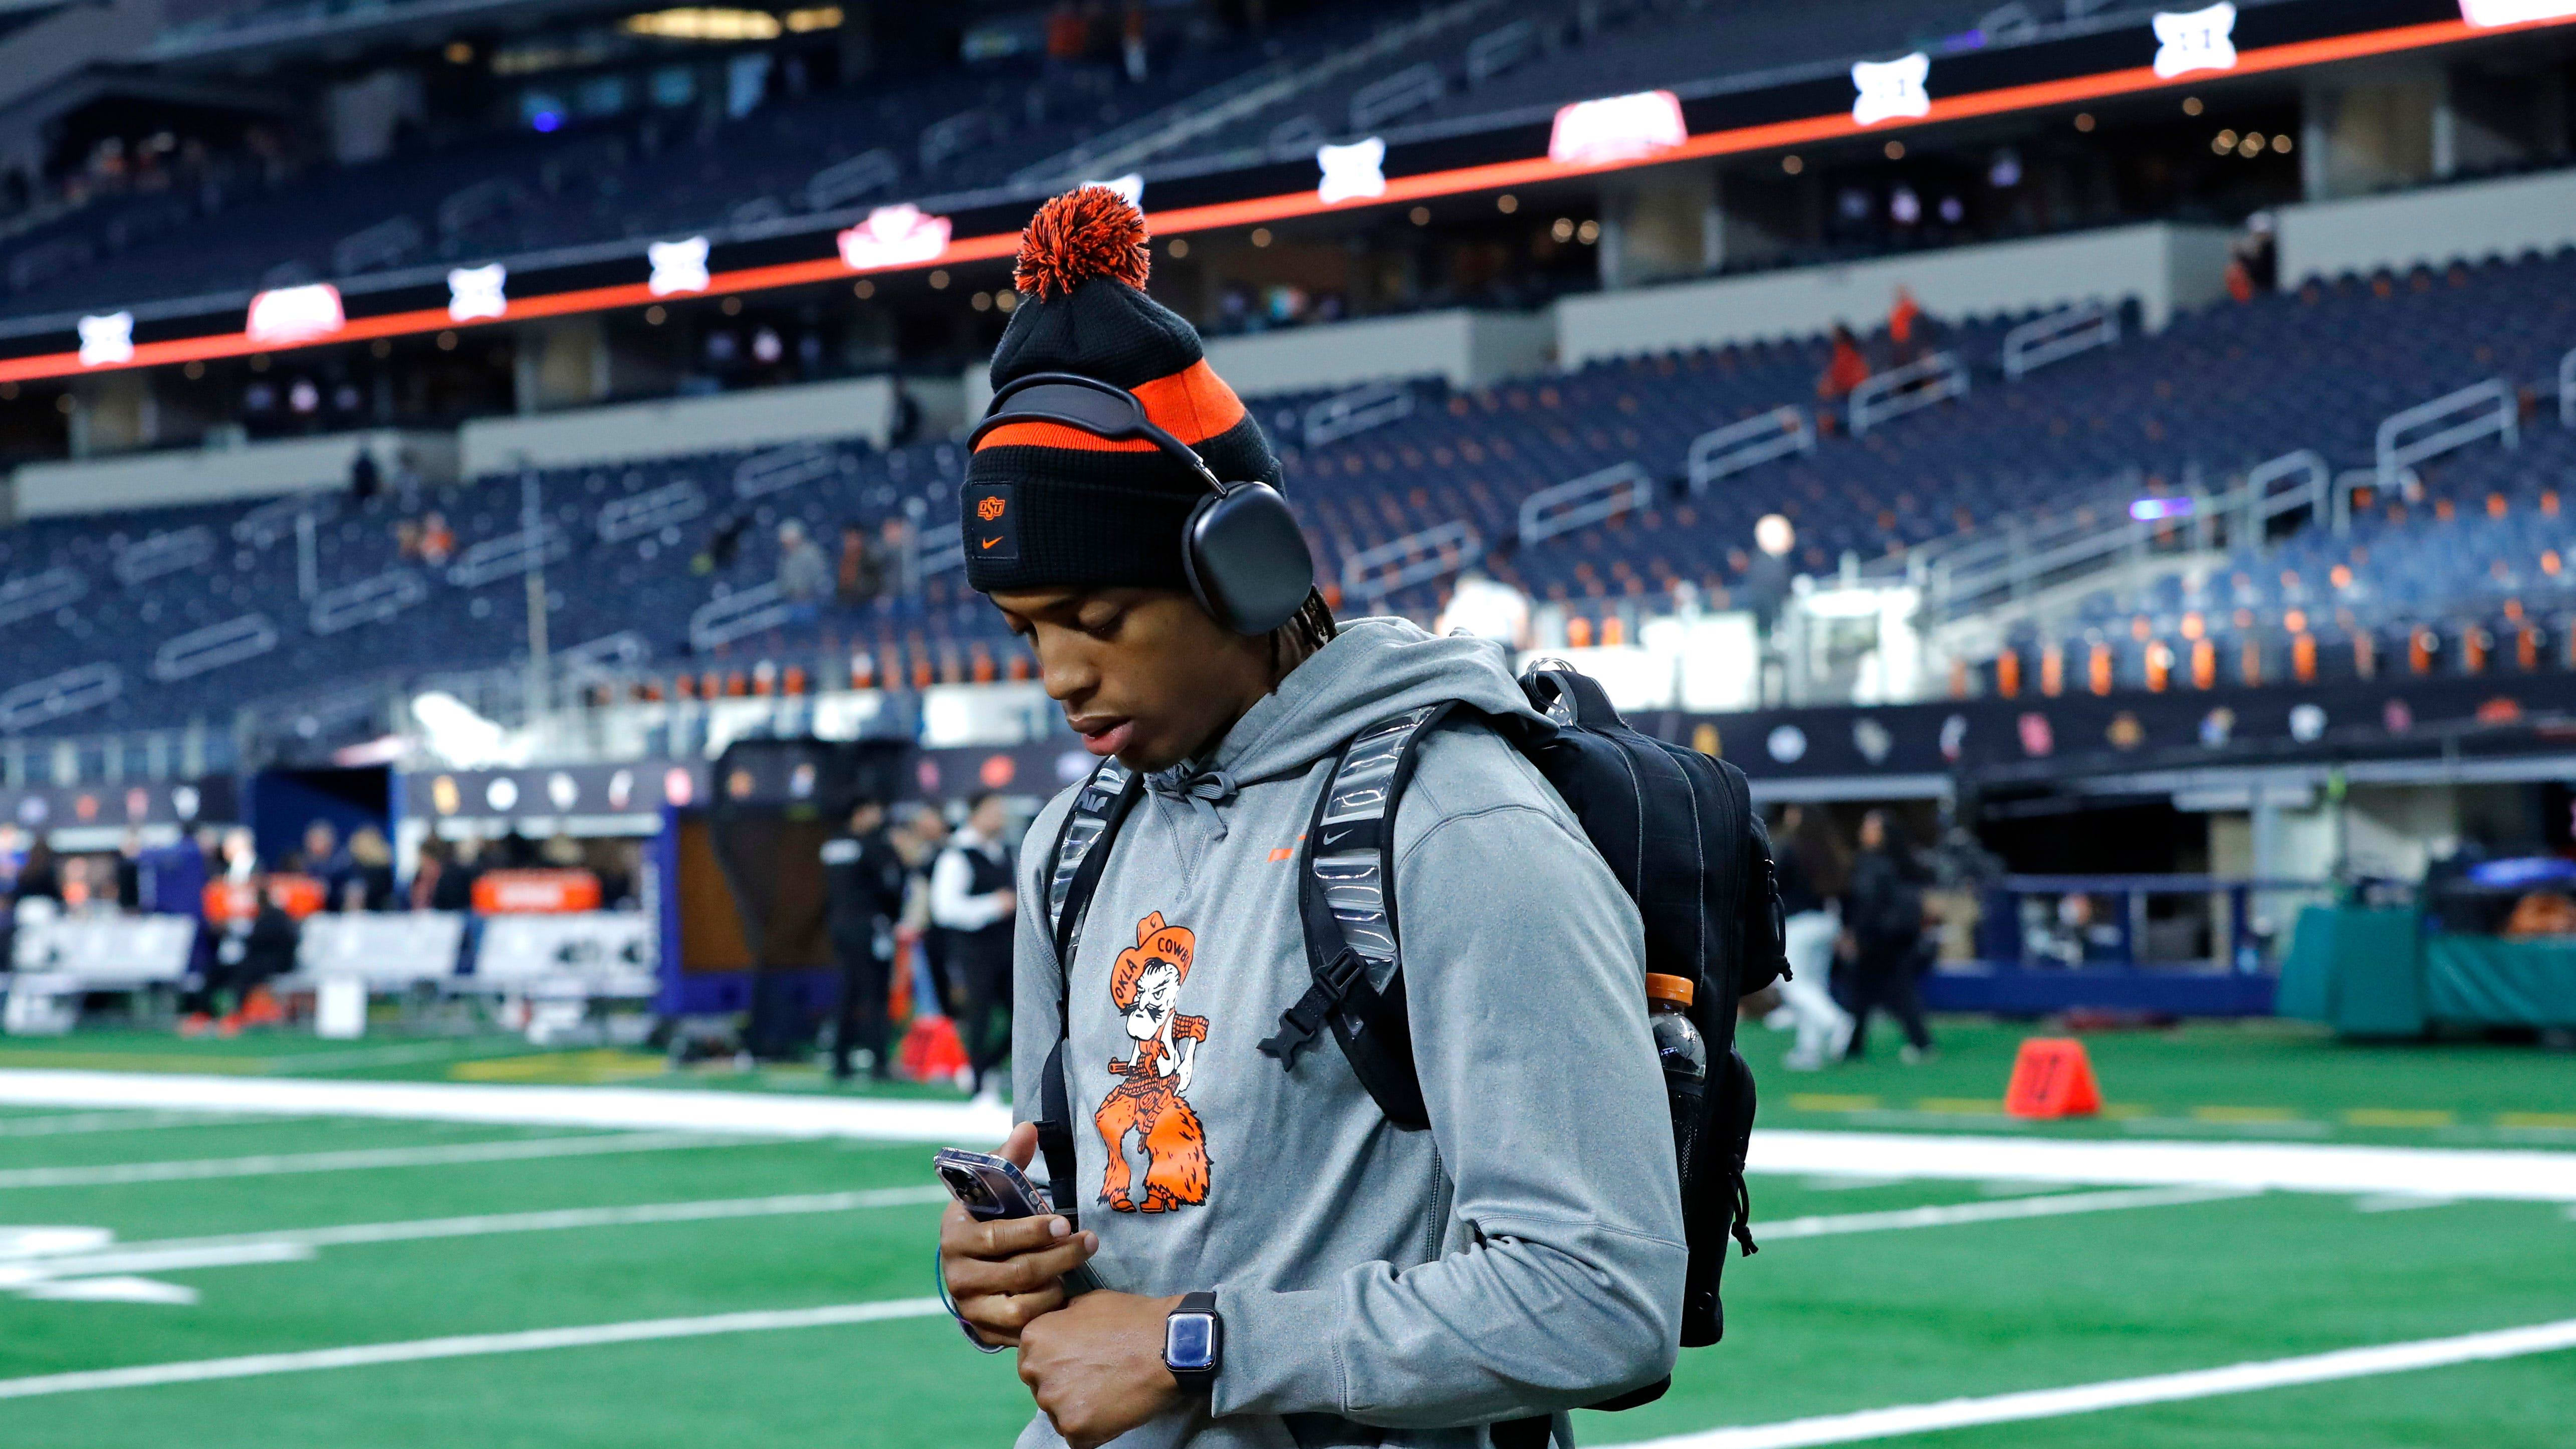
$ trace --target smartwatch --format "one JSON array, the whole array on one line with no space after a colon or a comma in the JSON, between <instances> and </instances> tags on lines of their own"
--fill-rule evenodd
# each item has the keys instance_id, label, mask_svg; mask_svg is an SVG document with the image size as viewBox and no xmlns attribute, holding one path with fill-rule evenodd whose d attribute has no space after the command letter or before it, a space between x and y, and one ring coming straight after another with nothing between
<instances>
[{"instance_id":1,"label":"smartwatch","mask_svg":"<svg viewBox=\"0 0 2576 1449\"><path fill-rule=\"evenodd\" d=\"M1167 1316L1164 1365L1185 1392L1202 1393L1211 1390L1222 1363L1223 1323L1215 1308L1214 1292L1193 1292L1186 1295Z\"/></svg>"}]
</instances>

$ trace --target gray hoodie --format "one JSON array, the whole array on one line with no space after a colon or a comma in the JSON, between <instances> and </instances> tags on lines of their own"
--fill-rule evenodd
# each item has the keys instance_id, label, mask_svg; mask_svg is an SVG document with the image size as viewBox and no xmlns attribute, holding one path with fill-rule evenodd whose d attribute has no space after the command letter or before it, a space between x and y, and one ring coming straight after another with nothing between
<instances>
[{"instance_id":1,"label":"gray hoodie","mask_svg":"<svg viewBox=\"0 0 2576 1449\"><path fill-rule=\"evenodd\" d=\"M1642 934L1636 911L1547 782L1492 729L1455 717L1426 736L1395 820L1396 900L1414 1048L1432 1128L1409 1133L1390 1126L1327 1035L1289 1071L1256 1049L1311 980L1296 904L1298 844L1340 746L1367 724L1426 703L1452 699L1493 715L1530 715L1497 643L1431 636L1399 620L1359 619L1242 717L1211 757L1156 776L1114 843L1075 956L1067 1063L1079 1167L1074 1204L1102 1244L1093 1266L1108 1288L1154 1296L1213 1289L1225 1327L1224 1362L1212 1394L1119 1439L1119 1446L1483 1446L1487 1422L1560 1412L1662 1376L1673 1362L1685 1261L1670 1130L1642 989ZM1074 790L1041 811L1023 849L1016 953L1015 1100L1024 1119L1035 1111L1064 983L1042 913L1048 859ZM1021 1449L1062 1443L1042 1415L1020 1437Z\"/></svg>"}]
</instances>

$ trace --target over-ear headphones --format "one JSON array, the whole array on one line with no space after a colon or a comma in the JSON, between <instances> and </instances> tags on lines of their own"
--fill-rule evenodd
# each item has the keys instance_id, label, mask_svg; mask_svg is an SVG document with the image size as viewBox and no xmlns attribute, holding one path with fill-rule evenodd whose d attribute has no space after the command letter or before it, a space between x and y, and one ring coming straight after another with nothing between
<instances>
[{"instance_id":1,"label":"over-ear headphones","mask_svg":"<svg viewBox=\"0 0 2576 1449\"><path fill-rule=\"evenodd\" d=\"M994 427L1013 422L1055 422L1114 442L1142 438L1192 469L1210 491L1195 504L1184 526L1181 544L1185 573L1195 598L1212 617L1237 634L1263 635L1292 619L1314 588L1314 565L1305 538L1282 495L1265 482L1220 480L1196 451L1150 420L1141 401L1124 388L1077 374L1041 371L1015 379L995 393L985 415L969 436L969 449Z\"/></svg>"}]
</instances>

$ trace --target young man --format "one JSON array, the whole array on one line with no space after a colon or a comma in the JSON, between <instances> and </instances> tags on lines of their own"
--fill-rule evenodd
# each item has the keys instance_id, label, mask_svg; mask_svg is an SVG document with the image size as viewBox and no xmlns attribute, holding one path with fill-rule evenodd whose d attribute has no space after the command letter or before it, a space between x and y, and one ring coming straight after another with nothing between
<instances>
[{"instance_id":1,"label":"young man","mask_svg":"<svg viewBox=\"0 0 2576 1449\"><path fill-rule=\"evenodd\" d=\"M1007 824L1007 805L998 793L986 792L973 799L966 824L938 857L930 883L931 921L946 933L948 963L957 976L964 1006L957 1026L973 1073L973 1088L979 1099L998 1100L1001 1092L992 1071L1011 1049L1012 985L1015 895L1012 856L1002 836Z\"/></svg>"},{"instance_id":2,"label":"young man","mask_svg":"<svg viewBox=\"0 0 2576 1449\"><path fill-rule=\"evenodd\" d=\"M1545 780L1480 717L1530 717L1500 645L1371 618L1336 628L1318 596L1270 633L1232 632L1193 593L1182 533L1207 484L1168 452L1119 446L1055 424L1008 423L982 436L966 473L970 520L994 497L1008 547L968 551L969 577L1034 649L1042 681L1090 748L1149 777L1109 850L1070 962L1058 961L1048 904L1052 854L1075 792L1042 810L1025 839L1017 886L1015 1129L1002 1151L1027 1164L1063 1004L1062 1074L1076 1150L1073 1180L1050 1183L1054 1203L1079 1215L977 1225L953 1208L943 1224L940 1269L970 1338L1013 1347L1039 1410L1019 1445L1475 1447L1570 1440L1563 1412L1660 1378L1673 1362L1686 1260L1669 1119L1648 1027L1638 913ZM1396 924L1428 1131L1393 1126L1328 1035L1286 1066L1258 1048L1313 981L1299 910L1300 839L1346 742L1373 722L1450 700L1466 710L1424 736L1393 824ZM1032 372L1071 372L1126 388L1222 480L1278 482L1278 463L1183 321L1144 297L1143 221L1106 191L1088 187L1041 210L1020 256L1023 298L992 365L997 388ZM1212 1314L1216 1362L1177 1378L1163 1357L1171 1315ZM1067 1301L1059 1276L1086 1261L1105 1286Z\"/></svg>"},{"instance_id":3,"label":"young man","mask_svg":"<svg viewBox=\"0 0 2576 1449\"><path fill-rule=\"evenodd\" d=\"M819 852L826 874L829 938L839 977L839 997L831 1063L833 1080L844 1083L854 1075L853 1052L866 1056L871 1077L879 1082L892 1079L887 1013L895 928L904 906L907 871L885 827L885 806L876 799L861 799L854 805L844 832L826 841Z\"/></svg>"}]
</instances>

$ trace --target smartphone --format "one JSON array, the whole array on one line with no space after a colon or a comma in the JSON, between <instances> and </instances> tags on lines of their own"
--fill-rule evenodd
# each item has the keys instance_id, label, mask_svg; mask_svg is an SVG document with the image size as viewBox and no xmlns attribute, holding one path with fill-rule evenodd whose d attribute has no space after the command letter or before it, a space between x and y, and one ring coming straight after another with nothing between
<instances>
[{"instance_id":1,"label":"smartphone","mask_svg":"<svg viewBox=\"0 0 2576 1449\"><path fill-rule=\"evenodd\" d=\"M934 1169L951 1193L973 1218L985 1221L1045 1216L1055 1212L1044 1193L1035 1187L1015 1164L999 1156L945 1147L934 1154ZM1074 1296L1101 1286L1086 1263L1063 1275L1062 1283L1068 1296Z\"/></svg>"}]
</instances>

